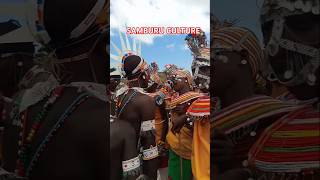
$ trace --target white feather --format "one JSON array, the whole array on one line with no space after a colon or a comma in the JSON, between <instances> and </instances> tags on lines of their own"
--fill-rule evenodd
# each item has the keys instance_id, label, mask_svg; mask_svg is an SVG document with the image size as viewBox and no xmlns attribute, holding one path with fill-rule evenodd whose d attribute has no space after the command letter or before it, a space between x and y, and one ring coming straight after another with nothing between
<instances>
[{"instance_id":1,"label":"white feather","mask_svg":"<svg viewBox=\"0 0 320 180\"><path fill-rule=\"evenodd\" d=\"M116 61L121 62L121 57L110 53L110 58Z\"/></svg>"},{"instance_id":2,"label":"white feather","mask_svg":"<svg viewBox=\"0 0 320 180\"><path fill-rule=\"evenodd\" d=\"M122 52L123 54L126 50L126 47L124 41L124 40L120 31L119 29L119 34L121 46Z\"/></svg>"},{"instance_id":3,"label":"white feather","mask_svg":"<svg viewBox=\"0 0 320 180\"><path fill-rule=\"evenodd\" d=\"M113 41L111 41L111 43L114 48L117 52L120 57L122 55L121 50L117 47Z\"/></svg>"},{"instance_id":4,"label":"white feather","mask_svg":"<svg viewBox=\"0 0 320 180\"><path fill-rule=\"evenodd\" d=\"M127 50L131 51L130 43L128 37L129 36L125 33L126 40Z\"/></svg>"}]
</instances>

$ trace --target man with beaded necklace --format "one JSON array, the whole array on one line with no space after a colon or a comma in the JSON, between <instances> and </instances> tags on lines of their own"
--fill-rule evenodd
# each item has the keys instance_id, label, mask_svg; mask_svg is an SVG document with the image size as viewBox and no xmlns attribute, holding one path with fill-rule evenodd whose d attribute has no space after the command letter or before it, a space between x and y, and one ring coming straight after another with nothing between
<instances>
[{"instance_id":1,"label":"man with beaded necklace","mask_svg":"<svg viewBox=\"0 0 320 180\"><path fill-rule=\"evenodd\" d=\"M117 112L117 118L122 119L128 121L132 125L135 130L138 147L138 149L141 153L143 161L143 176L152 179L156 179L157 175L157 171L159 166L159 155L158 148L156 142L156 138L155 133L156 129L155 118L156 103L155 99L148 94L144 89L148 87L148 85L150 78L150 74L149 67L146 61L142 57L129 53L123 56L122 61L123 66L122 67L123 72L127 80L128 90L118 98L117 107L116 114Z\"/></svg>"}]
</instances>

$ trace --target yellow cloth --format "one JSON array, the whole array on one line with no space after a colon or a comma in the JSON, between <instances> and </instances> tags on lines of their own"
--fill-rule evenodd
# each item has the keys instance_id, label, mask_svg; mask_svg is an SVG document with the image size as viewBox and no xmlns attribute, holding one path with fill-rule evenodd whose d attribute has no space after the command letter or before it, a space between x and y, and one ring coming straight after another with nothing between
<instances>
[{"instance_id":1,"label":"yellow cloth","mask_svg":"<svg viewBox=\"0 0 320 180\"><path fill-rule=\"evenodd\" d=\"M198 120L194 121L193 143L192 146L192 158L191 156L192 170L193 174L196 179L197 180L210 180L210 123L209 118L200 121Z\"/></svg>"},{"instance_id":2,"label":"yellow cloth","mask_svg":"<svg viewBox=\"0 0 320 180\"><path fill-rule=\"evenodd\" d=\"M175 135L171 132L172 125L171 121L169 125L169 130L166 138L171 150L179 156L185 159L191 159L192 147L192 130L188 129L189 128L183 127L180 131L180 133ZM173 112L172 115L171 119L174 120L177 116L177 114ZM179 139L180 137L180 141L179 143Z\"/></svg>"}]
</instances>

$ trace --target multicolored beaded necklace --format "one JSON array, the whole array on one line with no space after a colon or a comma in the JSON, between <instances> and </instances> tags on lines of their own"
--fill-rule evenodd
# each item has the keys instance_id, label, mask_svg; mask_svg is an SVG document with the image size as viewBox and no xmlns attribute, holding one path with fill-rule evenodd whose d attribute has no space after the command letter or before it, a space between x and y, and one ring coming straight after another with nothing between
<instances>
[{"instance_id":1,"label":"multicolored beaded necklace","mask_svg":"<svg viewBox=\"0 0 320 180\"><path fill-rule=\"evenodd\" d=\"M31 129L27 136L23 136L26 134L26 125L25 127L27 116L27 111L24 111L20 116L21 123L20 128L20 135L18 145L18 158L15 172L21 176L28 177L41 154L45 150L46 146L52 138L53 136L63 124L65 121L79 105L85 101L89 96L86 92L79 95L60 117L54 126L46 136L33 154L31 151L31 143L34 139L35 134L37 133L41 126L42 122L45 118L48 113L50 108L52 105L62 93L64 88L63 86L59 86L53 90L52 95L48 99L43 108L39 113L39 114L35 116L35 119L32 124Z\"/></svg>"},{"instance_id":2,"label":"multicolored beaded necklace","mask_svg":"<svg viewBox=\"0 0 320 180\"><path fill-rule=\"evenodd\" d=\"M56 101L58 97L60 97L63 90L63 86L58 86L60 87L55 88L40 112L36 115L33 121L30 132L29 132L25 138L24 136L26 133L26 128L27 110L23 111L20 115L19 117L21 121L20 127L20 131L18 143L18 158L16 164L16 168L15 172L21 176L25 176L25 167L27 167L30 161L29 156L30 158L31 152L30 153L31 143L34 138L34 136L38 131L40 127L43 120L44 120L48 113L50 108L55 101Z\"/></svg>"},{"instance_id":3,"label":"multicolored beaded necklace","mask_svg":"<svg viewBox=\"0 0 320 180\"><path fill-rule=\"evenodd\" d=\"M218 128L223 131L231 137L236 144L239 139L253 132L252 136L254 136L259 123L266 118L283 114L294 110L298 107L290 104L285 103L279 100L274 99L270 97L261 95L257 95L247 99L240 101L220 110L214 113L212 117L213 121L210 128Z\"/></svg>"},{"instance_id":4,"label":"multicolored beaded necklace","mask_svg":"<svg viewBox=\"0 0 320 180\"><path fill-rule=\"evenodd\" d=\"M305 106L282 117L270 126L262 133L260 137L252 147L249 152L249 163L251 167L256 170L258 175L265 176L277 176L281 173L283 179L289 179L292 175L306 178L320 172L319 158L320 154L319 152L320 146L320 133L319 126L320 122L319 117L319 111L317 111L311 106Z\"/></svg>"}]
</instances>

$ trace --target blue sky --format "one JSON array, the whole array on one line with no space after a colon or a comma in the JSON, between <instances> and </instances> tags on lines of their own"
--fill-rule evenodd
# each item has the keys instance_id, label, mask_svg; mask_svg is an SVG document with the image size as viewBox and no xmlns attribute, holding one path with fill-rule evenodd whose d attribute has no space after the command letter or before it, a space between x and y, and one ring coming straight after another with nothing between
<instances>
[{"instance_id":1,"label":"blue sky","mask_svg":"<svg viewBox=\"0 0 320 180\"><path fill-rule=\"evenodd\" d=\"M162 70L166 64L175 64L180 67L190 70L191 69L192 57L191 52L186 46L184 39L186 35L167 35L155 38L153 44L148 44L142 43L142 56L146 59L149 64L155 60L159 66L160 70ZM120 48L120 42L118 33L111 37L111 40ZM111 53L116 54L114 49L111 45ZM132 44L132 38L128 37L131 44ZM112 63L117 61L111 60Z\"/></svg>"},{"instance_id":2,"label":"blue sky","mask_svg":"<svg viewBox=\"0 0 320 180\"><path fill-rule=\"evenodd\" d=\"M249 28L251 30L256 33L257 37L261 40L262 38L260 25L259 20L260 7L262 3L262 0L213 0L210 5L211 7L211 13L215 14L219 19L227 19L232 20L237 19L240 21L237 25Z\"/></svg>"}]
</instances>

